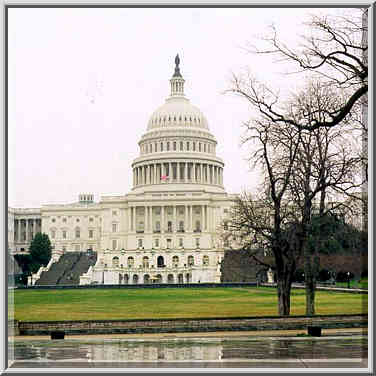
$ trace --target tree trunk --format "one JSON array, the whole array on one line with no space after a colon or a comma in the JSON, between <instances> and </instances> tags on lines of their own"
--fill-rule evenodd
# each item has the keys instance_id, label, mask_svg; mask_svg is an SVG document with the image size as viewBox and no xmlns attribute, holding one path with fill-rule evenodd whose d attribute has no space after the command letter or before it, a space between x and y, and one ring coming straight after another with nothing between
<instances>
[{"instance_id":1,"label":"tree trunk","mask_svg":"<svg viewBox=\"0 0 376 376\"><path fill-rule=\"evenodd\" d=\"M309 316L315 315L315 295L317 279L318 274L319 270L319 256L316 254L312 255L306 255L305 270L305 278L306 300L306 315Z\"/></svg>"},{"instance_id":2,"label":"tree trunk","mask_svg":"<svg viewBox=\"0 0 376 376\"><path fill-rule=\"evenodd\" d=\"M290 302L291 284L284 278L277 280L278 302L278 307L279 315L284 316L289 316L290 314Z\"/></svg>"}]
</instances>

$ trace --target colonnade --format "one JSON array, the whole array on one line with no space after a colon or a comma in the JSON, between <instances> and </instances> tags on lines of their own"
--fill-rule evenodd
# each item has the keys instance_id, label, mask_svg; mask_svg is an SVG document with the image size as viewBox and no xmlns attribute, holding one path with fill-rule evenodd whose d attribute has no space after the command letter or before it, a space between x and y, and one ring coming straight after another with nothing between
<instances>
[{"instance_id":1,"label":"colonnade","mask_svg":"<svg viewBox=\"0 0 376 376\"><path fill-rule=\"evenodd\" d=\"M14 220L14 241L20 243L27 242L31 241L37 232L41 232L41 219L37 218L18 218Z\"/></svg>"},{"instance_id":2,"label":"colonnade","mask_svg":"<svg viewBox=\"0 0 376 376\"><path fill-rule=\"evenodd\" d=\"M137 206L131 206L128 210L128 231L135 232L135 231L152 232L168 233L169 232L176 233L182 230L185 232L206 231L214 226L212 222L214 217L213 213L214 209L213 207L203 204L205 205L159 205ZM144 214L143 218L144 228L142 229L137 226L136 218L140 219L140 217L137 213L137 208L143 208ZM160 229L152 228L153 225L153 210L158 208L160 209L160 214L154 214L159 219L160 225ZM172 228L168 229L166 225L168 217L166 213L167 208L172 208L173 209L172 218ZM184 228L180 230L177 221L178 221L177 208L181 208L184 207L184 214L179 216L179 220L184 219ZM194 216L196 220L198 217L200 221L200 227L198 230L193 222ZM194 214L193 212L195 208L199 208L200 214Z\"/></svg>"},{"instance_id":3,"label":"colonnade","mask_svg":"<svg viewBox=\"0 0 376 376\"><path fill-rule=\"evenodd\" d=\"M133 169L133 186L152 184L157 184L166 182L171 183L197 183L219 185L223 185L223 167L208 163L184 162L168 162L166 163L155 163L138 166Z\"/></svg>"}]
</instances>

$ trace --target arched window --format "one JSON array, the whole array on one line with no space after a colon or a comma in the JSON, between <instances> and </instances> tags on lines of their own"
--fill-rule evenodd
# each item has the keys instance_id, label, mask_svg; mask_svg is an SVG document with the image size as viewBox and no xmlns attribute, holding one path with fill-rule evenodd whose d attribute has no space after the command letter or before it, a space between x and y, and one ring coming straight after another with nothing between
<instances>
[{"instance_id":1,"label":"arched window","mask_svg":"<svg viewBox=\"0 0 376 376\"><path fill-rule=\"evenodd\" d=\"M160 151L163 151L163 142L161 142L160 145Z\"/></svg>"},{"instance_id":2,"label":"arched window","mask_svg":"<svg viewBox=\"0 0 376 376\"><path fill-rule=\"evenodd\" d=\"M154 147L155 152L157 152L157 142L156 144L155 142Z\"/></svg>"},{"instance_id":3,"label":"arched window","mask_svg":"<svg viewBox=\"0 0 376 376\"><path fill-rule=\"evenodd\" d=\"M206 144L204 144L204 152L206 152Z\"/></svg>"},{"instance_id":4,"label":"arched window","mask_svg":"<svg viewBox=\"0 0 376 376\"><path fill-rule=\"evenodd\" d=\"M137 277L139 276L135 274L134 276L133 274L133 284L138 284L139 277Z\"/></svg>"},{"instance_id":5,"label":"arched window","mask_svg":"<svg viewBox=\"0 0 376 376\"><path fill-rule=\"evenodd\" d=\"M168 152L170 149L170 142L167 142L166 149Z\"/></svg>"},{"instance_id":6,"label":"arched window","mask_svg":"<svg viewBox=\"0 0 376 376\"><path fill-rule=\"evenodd\" d=\"M204 266L208 266L209 264L209 256L205 255L203 257L203 264Z\"/></svg>"},{"instance_id":7,"label":"arched window","mask_svg":"<svg viewBox=\"0 0 376 376\"><path fill-rule=\"evenodd\" d=\"M184 150L183 149L183 143L181 140L180 145L180 151Z\"/></svg>"},{"instance_id":8,"label":"arched window","mask_svg":"<svg viewBox=\"0 0 376 376\"><path fill-rule=\"evenodd\" d=\"M193 151L197 150L196 149L196 144L194 141L192 147L193 147Z\"/></svg>"},{"instance_id":9,"label":"arched window","mask_svg":"<svg viewBox=\"0 0 376 376\"><path fill-rule=\"evenodd\" d=\"M167 283L172 283L170 284L174 283L174 276L171 274L169 274L167 278Z\"/></svg>"},{"instance_id":10,"label":"arched window","mask_svg":"<svg viewBox=\"0 0 376 376\"><path fill-rule=\"evenodd\" d=\"M190 149L190 145L189 140L186 144L186 150L189 151Z\"/></svg>"},{"instance_id":11,"label":"arched window","mask_svg":"<svg viewBox=\"0 0 376 376\"><path fill-rule=\"evenodd\" d=\"M201 152L201 143L199 143L199 152Z\"/></svg>"},{"instance_id":12,"label":"arched window","mask_svg":"<svg viewBox=\"0 0 376 376\"><path fill-rule=\"evenodd\" d=\"M149 266L149 258L146 256L144 256L143 259L143 266L144 268L148 268Z\"/></svg>"},{"instance_id":13,"label":"arched window","mask_svg":"<svg viewBox=\"0 0 376 376\"><path fill-rule=\"evenodd\" d=\"M118 267L119 265L119 257L115 256L114 258L113 256L112 263L113 267Z\"/></svg>"},{"instance_id":14,"label":"arched window","mask_svg":"<svg viewBox=\"0 0 376 376\"><path fill-rule=\"evenodd\" d=\"M172 222L170 221L168 221L167 226L167 232L171 233L172 231Z\"/></svg>"},{"instance_id":15,"label":"arched window","mask_svg":"<svg viewBox=\"0 0 376 376\"><path fill-rule=\"evenodd\" d=\"M145 274L144 277L144 284L149 284L150 282L150 276L147 274Z\"/></svg>"},{"instance_id":16,"label":"arched window","mask_svg":"<svg viewBox=\"0 0 376 376\"><path fill-rule=\"evenodd\" d=\"M133 267L134 263L134 261L133 257L129 256L131 257L128 257L127 261L127 265L129 268Z\"/></svg>"},{"instance_id":17,"label":"arched window","mask_svg":"<svg viewBox=\"0 0 376 376\"><path fill-rule=\"evenodd\" d=\"M188 266L194 266L194 258L191 254L189 257L188 255Z\"/></svg>"},{"instance_id":18,"label":"arched window","mask_svg":"<svg viewBox=\"0 0 376 376\"><path fill-rule=\"evenodd\" d=\"M179 274L178 277L178 282L179 284L183 284L184 283L183 278L183 274Z\"/></svg>"},{"instance_id":19,"label":"arched window","mask_svg":"<svg viewBox=\"0 0 376 376\"><path fill-rule=\"evenodd\" d=\"M173 267L178 267L179 261L179 257L175 255L174 257L173 255L172 261Z\"/></svg>"},{"instance_id":20,"label":"arched window","mask_svg":"<svg viewBox=\"0 0 376 376\"><path fill-rule=\"evenodd\" d=\"M80 238L80 228L78 227L76 227L75 232L75 238L78 239Z\"/></svg>"},{"instance_id":21,"label":"arched window","mask_svg":"<svg viewBox=\"0 0 376 376\"><path fill-rule=\"evenodd\" d=\"M163 267L164 265L164 260L163 256L158 256L157 261L157 266L159 267Z\"/></svg>"},{"instance_id":22,"label":"arched window","mask_svg":"<svg viewBox=\"0 0 376 376\"><path fill-rule=\"evenodd\" d=\"M176 151L176 143L174 140L173 145L173 150Z\"/></svg>"}]
</instances>

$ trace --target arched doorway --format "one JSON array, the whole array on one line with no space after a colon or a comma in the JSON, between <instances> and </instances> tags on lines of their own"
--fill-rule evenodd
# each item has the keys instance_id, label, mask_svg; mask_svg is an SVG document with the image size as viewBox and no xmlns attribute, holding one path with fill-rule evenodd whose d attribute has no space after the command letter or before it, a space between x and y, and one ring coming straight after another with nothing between
<instances>
[{"instance_id":1,"label":"arched doorway","mask_svg":"<svg viewBox=\"0 0 376 376\"><path fill-rule=\"evenodd\" d=\"M186 283L190 283L191 282L190 278L190 274L188 272L186 275Z\"/></svg>"},{"instance_id":2,"label":"arched doorway","mask_svg":"<svg viewBox=\"0 0 376 376\"><path fill-rule=\"evenodd\" d=\"M134 274L136 275L133 275L133 284L138 284L139 279L138 275Z\"/></svg>"},{"instance_id":3,"label":"arched doorway","mask_svg":"<svg viewBox=\"0 0 376 376\"><path fill-rule=\"evenodd\" d=\"M156 283L159 283L157 284L162 283L162 275L158 274L156 277Z\"/></svg>"},{"instance_id":4,"label":"arched doorway","mask_svg":"<svg viewBox=\"0 0 376 376\"><path fill-rule=\"evenodd\" d=\"M124 274L123 279L123 284L129 284L129 275L128 274Z\"/></svg>"},{"instance_id":5,"label":"arched doorway","mask_svg":"<svg viewBox=\"0 0 376 376\"><path fill-rule=\"evenodd\" d=\"M119 282L117 283L122 284L123 278L122 274L119 273Z\"/></svg>"},{"instance_id":6,"label":"arched doorway","mask_svg":"<svg viewBox=\"0 0 376 376\"><path fill-rule=\"evenodd\" d=\"M178 274L178 282L179 284L183 284L184 283L183 278L183 274Z\"/></svg>"},{"instance_id":7,"label":"arched doorway","mask_svg":"<svg viewBox=\"0 0 376 376\"><path fill-rule=\"evenodd\" d=\"M174 278L173 274L169 274L167 278L167 283L173 284L174 282Z\"/></svg>"},{"instance_id":8,"label":"arched doorway","mask_svg":"<svg viewBox=\"0 0 376 376\"><path fill-rule=\"evenodd\" d=\"M144 277L144 284L149 284L150 282L150 276L147 274L145 274Z\"/></svg>"},{"instance_id":9,"label":"arched doorway","mask_svg":"<svg viewBox=\"0 0 376 376\"><path fill-rule=\"evenodd\" d=\"M157 261L157 266L159 267L163 267L164 265L164 260L163 256L158 256Z\"/></svg>"}]
</instances>

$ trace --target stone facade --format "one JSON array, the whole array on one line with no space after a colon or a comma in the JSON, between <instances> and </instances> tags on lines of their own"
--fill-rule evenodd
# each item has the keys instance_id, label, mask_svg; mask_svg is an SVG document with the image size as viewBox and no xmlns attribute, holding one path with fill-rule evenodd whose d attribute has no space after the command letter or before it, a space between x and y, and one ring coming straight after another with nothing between
<instances>
[{"instance_id":1,"label":"stone facade","mask_svg":"<svg viewBox=\"0 0 376 376\"><path fill-rule=\"evenodd\" d=\"M119 196L104 196L96 203L92 194L81 194L77 203L62 205L45 205L38 209L10 209L9 221L15 225L14 237L10 229L8 236L9 249L13 252L26 251L36 230L48 234L55 249L64 251L84 251L91 249L98 252L98 261L81 279L81 284L136 284L157 282L161 283L220 282L220 265L224 252L218 228L236 197L226 193L223 186L223 161L216 154L217 141L210 132L207 120L200 110L191 104L184 94L184 82L177 61L174 74L170 81L171 93L164 104L153 113L148 123L146 132L139 142L140 155L132 162L133 187L130 193Z\"/></svg>"}]
</instances>

